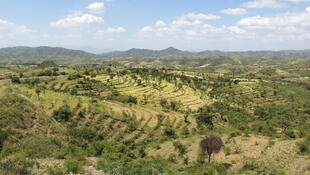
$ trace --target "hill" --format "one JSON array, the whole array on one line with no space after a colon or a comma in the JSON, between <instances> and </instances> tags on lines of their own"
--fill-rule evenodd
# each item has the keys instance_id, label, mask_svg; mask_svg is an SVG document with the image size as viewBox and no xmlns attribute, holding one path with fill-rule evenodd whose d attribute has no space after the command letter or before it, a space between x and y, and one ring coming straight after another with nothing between
<instances>
[{"instance_id":1,"label":"hill","mask_svg":"<svg viewBox=\"0 0 310 175\"><path fill-rule=\"evenodd\" d=\"M236 52L232 52L212 51L203 51L198 53L197 55L202 56L226 56L233 57L250 58L248 57L257 58L274 58L272 59L279 58L289 58L293 59L304 58L302 59L310 58L310 51L309 49L307 50L292 50L272 51L252 51Z\"/></svg>"},{"instance_id":2,"label":"hill","mask_svg":"<svg viewBox=\"0 0 310 175\"><path fill-rule=\"evenodd\" d=\"M138 49L134 48L126 51L118 51L110 52L102 54L102 56L107 57L186 57L191 56L189 57L214 56L239 57L242 58L271 58L273 59L280 58L301 59L299 58L305 59L310 58L310 50L294 50L272 51L242 51L238 52L238 51L234 52L216 51L212 51L208 50L199 52L198 53L186 51L184 51L171 47L169 47L169 48L161 50Z\"/></svg>"},{"instance_id":3,"label":"hill","mask_svg":"<svg viewBox=\"0 0 310 175\"><path fill-rule=\"evenodd\" d=\"M33 61L31 62L36 62L39 60L66 60L70 59L87 58L93 58L98 56L84 51L77 50L73 50L59 47L52 47L42 46L40 47L16 47L4 48L0 49L0 61L3 62L7 61L14 62L28 62Z\"/></svg>"},{"instance_id":4,"label":"hill","mask_svg":"<svg viewBox=\"0 0 310 175\"><path fill-rule=\"evenodd\" d=\"M108 64L104 65L78 65L54 69L56 74L65 73L57 77L40 78L41 73L54 68L42 68L38 66L20 66L8 65L1 67L0 72L18 76L21 71L24 78L12 83L4 81L0 83L0 174L96 174L100 175L113 174L127 175L164 174L168 175L241 174L309 174L310 155L309 118L310 89L309 70L303 65L258 65L244 66L238 65L238 60L219 56L209 59L208 64L213 65L213 69L179 69L172 66L151 68ZM200 141L209 134L213 134L222 140L224 147L217 153L208 158L202 151ZM195 60L187 63L196 66L207 63L188 58L183 61ZM178 61L184 58L157 58ZM130 58L138 60L142 58Z\"/></svg>"},{"instance_id":5,"label":"hill","mask_svg":"<svg viewBox=\"0 0 310 175\"><path fill-rule=\"evenodd\" d=\"M185 51L180 50L172 47L171 47L161 50L140 49L134 48L123 52L119 51L116 51L102 54L103 56L108 57L174 57L185 56L189 56L193 55L193 53Z\"/></svg>"},{"instance_id":6,"label":"hill","mask_svg":"<svg viewBox=\"0 0 310 175\"><path fill-rule=\"evenodd\" d=\"M295 50L273 51L255 51L233 52L212 51L194 52L184 51L171 47L161 50L139 49L135 48L125 51L117 51L100 54L94 54L79 50L74 50L58 47L52 47L43 46L39 47L13 47L0 49L0 63L5 64L9 63L14 64L38 64L44 61L53 61L58 64L100 64L104 61L122 61L123 59L127 59L126 63L136 65L140 64L145 65L146 62L149 65L172 65L176 66L181 65L187 65L189 64L195 67L206 66L206 65L213 66L229 64L235 65L242 64L250 65L261 63L262 59L266 59L270 62L281 62L286 64L288 60L303 59L310 59L310 50ZM120 58L119 60L115 60L115 58Z\"/></svg>"}]
</instances>

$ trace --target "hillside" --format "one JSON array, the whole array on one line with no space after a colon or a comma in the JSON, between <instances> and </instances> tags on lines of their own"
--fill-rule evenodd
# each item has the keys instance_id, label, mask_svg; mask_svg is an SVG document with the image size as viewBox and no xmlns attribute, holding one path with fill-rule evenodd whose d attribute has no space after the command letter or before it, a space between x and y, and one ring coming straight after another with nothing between
<instances>
[{"instance_id":1,"label":"hillside","mask_svg":"<svg viewBox=\"0 0 310 175\"><path fill-rule=\"evenodd\" d=\"M310 50L294 50L272 51L251 51L235 52L213 51L209 51L209 50L198 52L199 53L179 50L172 47L163 50L159 50L137 49L131 49L127 51L116 51L102 54L103 56L108 57L188 57L215 56L237 57L244 58L273 58L271 59L278 58L285 58L296 59L301 58L303 59L310 58Z\"/></svg>"},{"instance_id":2,"label":"hillside","mask_svg":"<svg viewBox=\"0 0 310 175\"><path fill-rule=\"evenodd\" d=\"M44 60L70 60L74 59L76 60L82 58L93 58L97 57L97 55L78 50L74 50L58 47L52 47L43 46L39 47L34 47L36 48L28 47L18 47L4 48L0 49L0 61L3 62L7 61L12 62L20 63L31 62L36 62Z\"/></svg>"},{"instance_id":3,"label":"hillside","mask_svg":"<svg viewBox=\"0 0 310 175\"><path fill-rule=\"evenodd\" d=\"M245 66L237 65L237 61L220 57L209 61L215 67L199 70L193 69L183 70L173 67L150 68L138 66L129 66L108 64L100 65L78 65L70 67L4 66L0 69L0 75L5 76L9 70L11 74L5 78L17 79L21 75L26 78L12 83L0 81L0 174L96 174L100 175L115 174L127 175L164 174L170 175L239 174L297 174L306 175L310 170L309 104L310 100L310 71L305 64L287 65L269 65ZM212 154L209 162L200 145L201 140L211 133L222 140L223 145L218 153ZM42 74L53 71L52 75ZM229 65L221 62L229 62Z\"/></svg>"},{"instance_id":4,"label":"hillside","mask_svg":"<svg viewBox=\"0 0 310 175\"><path fill-rule=\"evenodd\" d=\"M306 59L310 58L310 50L304 50L296 51L298 50L276 51L256 51L234 52L210 51L205 51L197 53L184 51L171 47L161 50L138 49L134 48L126 51L117 51L100 54L94 54L79 50L74 50L58 47L51 47L44 46L40 47L18 47L4 48L0 49L0 63L5 64L5 63L20 64L27 64L32 63L37 64L43 61L50 60L56 61L59 64L63 64L82 63L97 64L107 60L139 58L138 62L145 58L155 58L152 63L152 65L157 65L156 60L160 59L170 59L181 58L175 63L177 64L184 65L182 59L205 59L204 64L214 65L225 64L243 64L246 62L250 64L256 64L258 60L256 59L266 59L283 61L282 60ZM169 64L161 64L166 66ZM213 62L219 62L214 64ZM172 61L167 61L168 63Z\"/></svg>"},{"instance_id":5,"label":"hillside","mask_svg":"<svg viewBox=\"0 0 310 175\"><path fill-rule=\"evenodd\" d=\"M172 47L170 47L162 50L156 50L142 49L138 49L134 48L127 51L122 51L124 52L118 51L101 54L104 56L107 57L176 57L187 56L191 56L194 54L186 51L182 51Z\"/></svg>"},{"instance_id":6,"label":"hillside","mask_svg":"<svg viewBox=\"0 0 310 175\"><path fill-rule=\"evenodd\" d=\"M232 52L212 51L203 51L198 53L197 55L202 56L224 56L233 57L252 58L274 58L272 59L281 58L286 58L293 59L304 58L302 59L310 58L310 50L284 50L282 51L252 51L236 52Z\"/></svg>"}]
</instances>

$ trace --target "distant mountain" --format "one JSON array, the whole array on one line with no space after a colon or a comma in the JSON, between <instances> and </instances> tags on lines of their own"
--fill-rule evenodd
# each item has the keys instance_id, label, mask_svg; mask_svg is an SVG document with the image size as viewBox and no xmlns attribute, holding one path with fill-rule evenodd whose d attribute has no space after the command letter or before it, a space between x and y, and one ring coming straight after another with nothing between
<instances>
[{"instance_id":1,"label":"distant mountain","mask_svg":"<svg viewBox=\"0 0 310 175\"><path fill-rule=\"evenodd\" d=\"M185 56L189 56L193 55L193 53L185 51L180 50L172 47L169 47L169 48L161 50L140 49L138 49L134 48L126 51L118 51L110 52L102 54L102 56L109 57L176 57Z\"/></svg>"},{"instance_id":2,"label":"distant mountain","mask_svg":"<svg viewBox=\"0 0 310 175\"><path fill-rule=\"evenodd\" d=\"M199 52L194 52L184 51L171 47L168 48L163 50L138 49L134 48L126 51L118 51L110 52L102 54L102 56L107 57L139 57L137 58L144 57L173 57L196 56L224 56L228 57L255 58L288 58L292 59L299 58L310 58L310 50L294 50L272 51L249 51L235 52L213 51L208 51L210 50Z\"/></svg>"},{"instance_id":3,"label":"distant mountain","mask_svg":"<svg viewBox=\"0 0 310 175\"><path fill-rule=\"evenodd\" d=\"M251 63L255 59L266 58L274 60L279 58L290 59L310 59L310 50L295 50L273 51L254 51L234 52L212 51L194 52L184 51L171 47L161 50L139 49L135 48L125 51L117 51L100 54L94 54L79 50L75 50L58 47L51 47L44 46L40 47L13 47L0 49L0 63L24 64L31 63L37 64L47 60L52 61L58 64L92 63L96 63L100 62L105 58L135 58L139 59L144 58L166 58L170 59L175 58L189 58L195 57L209 60L208 64L212 65L223 64L237 64L236 61L240 58L246 58L242 60ZM186 61L178 60L184 62Z\"/></svg>"},{"instance_id":4,"label":"distant mountain","mask_svg":"<svg viewBox=\"0 0 310 175\"><path fill-rule=\"evenodd\" d=\"M293 50L273 51L250 51L236 52L232 52L212 51L205 51L197 53L198 56L226 56L230 57L253 58L273 58L271 59L280 58L287 58L291 59L306 58L310 58L310 49L308 50Z\"/></svg>"},{"instance_id":5,"label":"distant mountain","mask_svg":"<svg viewBox=\"0 0 310 175\"><path fill-rule=\"evenodd\" d=\"M0 49L0 60L22 60L29 59L33 61L40 60L54 60L65 59L84 58L88 58L97 57L97 55L82 51L78 50L73 50L64 48L56 47L52 47L42 46L40 47L16 47L4 48Z\"/></svg>"}]
</instances>

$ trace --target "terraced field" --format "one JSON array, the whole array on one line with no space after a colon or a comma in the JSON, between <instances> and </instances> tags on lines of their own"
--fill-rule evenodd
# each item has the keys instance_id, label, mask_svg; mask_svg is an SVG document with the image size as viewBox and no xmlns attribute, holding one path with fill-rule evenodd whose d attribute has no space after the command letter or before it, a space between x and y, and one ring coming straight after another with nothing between
<instances>
[{"instance_id":1,"label":"terraced field","mask_svg":"<svg viewBox=\"0 0 310 175\"><path fill-rule=\"evenodd\" d=\"M149 106L158 107L161 99L166 99L169 101L174 101L181 102L183 109L197 110L198 108L211 101L208 97L201 92L200 91L196 91L191 88L187 86L183 86L182 89L177 89L174 84L170 83L166 81L162 81L159 86L159 84L152 80L147 81L143 81L139 84L132 78L128 76L122 77L117 76L112 79L108 76L103 75L101 76L97 76L95 79L111 85L117 89L120 93L137 97L141 101L147 99Z\"/></svg>"}]
</instances>

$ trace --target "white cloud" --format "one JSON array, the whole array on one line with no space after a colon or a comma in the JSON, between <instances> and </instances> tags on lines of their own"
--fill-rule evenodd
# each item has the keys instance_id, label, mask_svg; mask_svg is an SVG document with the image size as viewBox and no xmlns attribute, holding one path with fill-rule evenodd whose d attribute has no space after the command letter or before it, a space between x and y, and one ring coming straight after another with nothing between
<instances>
[{"instance_id":1,"label":"white cloud","mask_svg":"<svg viewBox=\"0 0 310 175\"><path fill-rule=\"evenodd\" d=\"M204 22L204 21L209 20L219 19L221 17L210 14L206 15L207 14L201 14L189 13L174 20L169 24L164 23L163 21L159 21L155 22L152 26L146 26L142 28L141 27L139 34L146 37L161 37L168 36L165 38L174 39L172 38L177 38L181 39L182 38L190 40L194 40L199 39L202 35L206 35L210 34L210 38L213 33L220 33L223 31L221 27L219 28L215 27Z\"/></svg>"},{"instance_id":2,"label":"white cloud","mask_svg":"<svg viewBox=\"0 0 310 175\"><path fill-rule=\"evenodd\" d=\"M16 24L12 22L6 20L0 19L0 47L14 46L19 45L25 45L25 43L31 44L33 42L34 38L38 36L38 33L34 30L30 29L27 27L23 25Z\"/></svg>"},{"instance_id":3,"label":"white cloud","mask_svg":"<svg viewBox=\"0 0 310 175\"><path fill-rule=\"evenodd\" d=\"M226 45L234 47L232 43L239 43L235 46L240 48L240 44L242 44L246 47L250 47L246 44L252 44L256 50L266 46L270 47L274 44L280 46L288 45L293 48L295 48L306 41L310 41L310 16L308 12L304 11L302 12L290 12L266 16L254 16L242 18L234 24L230 26L221 25L223 26L212 25L204 20L199 20L196 18L185 18L184 16L180 17L161 27L155 23L150 26L146 26L141 29L138 34L143 39L147 38L149 41L161 43L163 45L166 43L172 43L177 46L178 45L182 46L186 43L196 43L196 46L199 46L199 43L204 45L210 43L217 43L219 44L218 48L223 49ZM256 43L264 43L262 47ZM217 46L209 44L213 48Z\"/></svg>"},{"instance_id":4,"label":"white cloud","mask_svg":"<svg viewBox=\"0 0 310 175\"><path fill-rule=\"evenodd\" d=\"M228 30L237 34L241 34L245 33L245 30L244 30L237 26L231 26L227 28L229 29Z\"/></svg>"},{"instance_id":5,"label":"white cloud","mask_svg":"<svg viewBox=\"0 0 310 175\"><path fill-rule=\"evenodd\" d=\"M253 0L255 1L251 1L243 3L242 6L246 8L283 8L287 6L287 4L282 2L278 2L277 0Z\"/></svg>"},{"instance_id":6,"label":"white cloud","mask_svg":"<svg viewBox=\"0 0 310 175\"><path fill-rule=\"evenodd\" d=\"M93 26L102 26L104 23L104 19L100 17L95 16L92 14L86 14L77 13L69 15L68 16L64 18L54 22L51 22L50 25L55 27L64 28L81 28Z\"/></svg>"},{"instance_id":7,"label":"white cloud","mask_svg":"<svg viewBox=\"0 0 310 175\"><path fill-rule=\"evenodd\" d=\"M150 26L146 26L142 28L141 31L142 32L148 32L153 31L153 28Z\"/></svg>"},{"instance_id":8,"label":"white cloud","mask_svg":"<svg viewBox=\"0 0 310 175\"><path fill-rule=\"evenodd\" d=\"M184 19L199 20L214 20L219 19L222 17L218 16L211 14L207 14L197 13L199 14L192 13L188 13L188 14L180 18Z\"/></svg>"},{"instance_id":9,"label":"white cloud","mask_svg":"<svg viewBox=\"0 0 310 175\"><path fill-rule=\"evenodd\" d=\"M310 2L310 0L286 0L293 3L299 3L306 2Z\"/></svg>"},{"instance_id":10,"label":"white cloud","mask_svg":"<svg viewBox=\"0 0 310 175\"><path fill-rule=\"evenodd\" d=\"M12 33L18 34L20 34L32 32L34 31L30 29L23 25L18 25L8 21L0 19L0 31L5 31L6 35L9 34L14 34Z\"/></svg>"},{"instance_id":11,"label":"white cloud","mask_svg":"<svg viewBox=\"0 0 310 175\"><path fill-rule=\"evenodd\" d=\"M283 27L291 26L298 27L309 27L310 25L310 15L306 13L302 12L298 12L300 13L290 13L280 14L272 16L263 17L259 16L250 17L241 19L238 23L239 25L254 28L279 29Z\"/></svg>"},{"instance_id":12,"label":"white cloud","mask_svg":"<svg viewBox=\"0 0 310 175\"><path fill-rule=\"evenodd\" d=\"M271 16L257 16L249 17L241 19L237 22L237 26L246 31L246 35L251 35L258 39L263 38L271 40L291 41L292 40L298 41L310 40L310 33L309 29L310 25L310 15L306 12L296 12L292 13L288 13L278 14Z\"/></svg>"},{"instance_id":13,"label":"white cloud","mask_svg":"<svg viewBox=\"0 0 310 175\"><path fill-rule=\"evenodd\" d=\"M305 9L307 10L305 11L310 12L310 6Z\"/></svg>"},{"instance_id":14,"label":"white cloud","mask_svg":"<svg viewBox=\"0 0 310 175\"><path fill-rule=\"evenodd\" d=\"M221 13L226 14L239 16L241 15L245 15L247 11L245 10L247 9L239 8L229 8L227 9L221 10Z\"/></svg>"},{"instance_id":15,"label":"white cloud","mask_svg":"<svg viewBox=\"0 0 310 175\"><path fill-rule=\"evenodd\" d=\"M156 27L162 27L166 26L166 23L163 21L157 21L155 24Z\"/></svg>"},{"instance_id":16,"label":"white cloud","mask_svg":"<svg viewBox=\"0 0 310 175\"><path fill-rule=\"evenodd\" d=\"M122 27L115 28L111 27L107 28L109 29L103 30L97 30L96 33L100 35L104 34L108 34L119 33L126 32L126 30Z\"/></svg>"},{"instance_id":17,"label":"white cloud","mask_svg":"<svg viewBox=\"0 0 310 175\"><path fill-rule=\"evenodd\" d=\"M90 4L89 4L87 8L90 12L99 14L100 13L104 12L105 5L104 7L104 2L95 2Z\"/></svg>"},{"instance_id":18,"label":"white cloud","mask_svg":"<svg viewBox=\"0 0 310 175\"><path fill-rule=\"evenodd\" d=\"M10 22L5 20L0 19L0 25L1 27L13 25L14 24Z\"/></svg>"}]
</instances>

